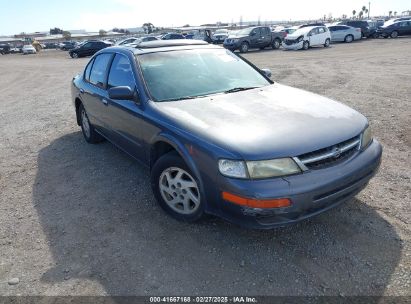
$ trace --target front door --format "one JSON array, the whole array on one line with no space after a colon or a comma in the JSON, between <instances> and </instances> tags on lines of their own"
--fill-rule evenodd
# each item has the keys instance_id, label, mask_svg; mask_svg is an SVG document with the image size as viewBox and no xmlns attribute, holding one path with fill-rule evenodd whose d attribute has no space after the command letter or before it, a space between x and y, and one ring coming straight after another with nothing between
<instances>
[{"instance_id":1,"label":"front door","mask_svg":"<svg viewBox=\"0 0 411 304\"><path fill-rule=\"evenodd\" d=\"M250 40L251 44L250 47L256 48L261 46L261 28L256 28L252 30Z\"/></svg>"},{"instance_id":2,"label":"front door","mask_svg":"<svg viewBox=\"0 0 411 304\"><path fill-rule=\"evenodd\" d=\"M130 100L117 100L109 99L108 109L110 114L108 123L114 136L113 141L134 157L141 160L144 160L144 150L142 147L141 130L143 111L141 106L138 102ZM113 60L109 73L107 85L108 89L119 86L127 86L136 91L136 78L133 72L131 62L127 56L120 54L116 54Z\"/></svg>"}]
</instances>

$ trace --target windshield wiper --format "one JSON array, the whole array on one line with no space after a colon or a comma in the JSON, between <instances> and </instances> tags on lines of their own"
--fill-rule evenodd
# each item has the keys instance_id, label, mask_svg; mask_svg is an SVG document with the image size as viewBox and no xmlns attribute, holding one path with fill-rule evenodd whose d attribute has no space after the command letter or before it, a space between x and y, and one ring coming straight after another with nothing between
<instances>
[{"instance_id":1,"label":"windshield wiper","mask_svg":"<svg viewBox=\"0 0 411 304\"><path fill-rule=\"evenodd\" d=\"M249 90L257 88L260 88L258 87L237 87L224 91L224 93L231 93L243 91Z\"/></svg>"},{"instance_id":2,"label":"windshield wiper","mask_svg":"<svg viewBox=\"0 0 411 304\"><path fill-rule=\"evenodd\" d=\"M193 99L205 97L210 96L208 95L199 95L197 96L187 96L175 98L162 100L163 101L167 102L168 101L177 101L189 99Z\"/></svg>"}]
</instances>

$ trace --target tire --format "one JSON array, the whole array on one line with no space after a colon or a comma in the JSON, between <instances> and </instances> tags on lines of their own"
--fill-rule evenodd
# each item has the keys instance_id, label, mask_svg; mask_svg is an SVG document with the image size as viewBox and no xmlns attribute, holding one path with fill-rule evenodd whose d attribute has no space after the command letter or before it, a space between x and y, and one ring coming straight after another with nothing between
<instances>
[{"instance_id":1,"label":"tire","mask_svg":"<svg viewBox=\"0 0 411 304\"><path fill-rule=\"evenodd\" d=\"M303 46L303 50L308 50L309 48L309 42L308 41L304 41Z\"/></svg>"},{"instance_id":2,"label":"tire","mask_svg":"<svg viewBox=\"0 0 411 304\"><path fill-rule=\"evenodd\" d=\"M349 43L351 43L354 39L353 35L348 35L344 38L344 42Z\"/></svg>"},{"instance_id":3,"label":"tire","mask_svg":"<svg viewBox=\"0 0 411 304\"><path fill-rule=\"evenodd\" d=\"M326 47L326 48L330 46L330 39L328 38L325 40L324 47Z\"/></svg>"},{"instance_id":4,"label":"tire","mask_svg":"<svg viewBox=\"0 0 411 304\"><path fill-rule=\"evenodd\" d=\"M82 103L79 107L79 112L78 114L80 118L80 123L83 135L86 141L87 142L93 144L101 142L104 139L101 135L96 132L93 126L89 121L87 113Z\"/></svg>"},{"instance_id":5,"label":"tire","mask_svg":"<svg viewBox=\"0 0 411 304\"><path fill-rule=\"evenodd\" d=\"M204 203L201 197L200 185L197 179L177 152L171 152L160 157L154 165L151 171L151 186L156 200L164 211L177 220L188 222L193 222L199 220L204 214Z\"/></svg>"},{"instance_id":6,"label":"tire","mask_svg":"<svg viewBox=\"0 0 411 304\"><path fill-rule=\"evenodd\" d=\"M79 56L77 52L72 52L70 55L71 57L75 59L79 58Z\"/></svg>"},{"instance_id":7,"label":"tire","mask_svg":"<svg viewBox=\"0 0 411 304\"><path fill-rule=\"evenodd\" d=\"M273 43L272 44L272 49L279 49L281 45L281 41L278 39L274 39Z\"/></svg>"},{"instance_id":8,"label":"tire","mask_svg":"<svg viewBox=\"0 0 411 304\"><path fill-rule=\"evenodd\" d=\"M397 38L398 36L398 32L397 31L393 31L390 35L391 38Z\"/></svg>"},{"instance_id":9,"label":"tire","mask_svg":"<svg viewBox=\"0 0 411 304\"><path fill-rule=\"evenodd\" d=\"M249 49L249 44L247 42L243 42L240 47L240 52L243 53L247 53Z\"/></svg>"}]
</instances>

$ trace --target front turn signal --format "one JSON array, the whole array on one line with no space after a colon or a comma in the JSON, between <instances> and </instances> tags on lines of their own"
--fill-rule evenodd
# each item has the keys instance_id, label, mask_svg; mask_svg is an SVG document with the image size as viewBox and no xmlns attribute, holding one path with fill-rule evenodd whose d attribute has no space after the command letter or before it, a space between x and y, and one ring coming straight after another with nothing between
<instances>
[{"instance_id":1,"label":"front turn signal","mask_svg":"<svg viewBox=\"0 0 411 304\"><path fill-rule=\"evenodd\" d=\"M271 199L254 199L238 196L228 192L222 192L222 198L226 201L239 205L254 208L282 208L291 206L291 200L287 198Z\"/></svg>"}]
</instances>

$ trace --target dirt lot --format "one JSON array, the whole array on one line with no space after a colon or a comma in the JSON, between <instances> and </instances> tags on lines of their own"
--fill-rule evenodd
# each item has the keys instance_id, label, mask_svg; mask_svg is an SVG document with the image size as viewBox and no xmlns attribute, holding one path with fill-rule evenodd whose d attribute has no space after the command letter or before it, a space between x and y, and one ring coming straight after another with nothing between
<instances>
[{"instance_id":1,"label":"dirt lot","mask_svg":"<svg viewBox=\"0 0 411 304\"><path fill-rule=\"evenodd\" d=\"M83 68L88 59L70 60L65 52L52 51L30 56L14 55L0 56L0 295L223 295L411 295L411 164L411 38L373 40L296 52L276 50L249 53L245 56L258 66L271 68L274 80L321 94L341 101L364 113L369 119L375 135L384 146L383 162L379 173L356 199L330 212L294 226L270 231L247 230L214 218L208 218L197 224L179 223L164 214L156 204L151 194L148 171L107 142L99 145L86 144L76 123L70 97L69 84L72 76ZM20 280L18 284L10 285L12 278Z\"/></svg>"}]
</instances>

